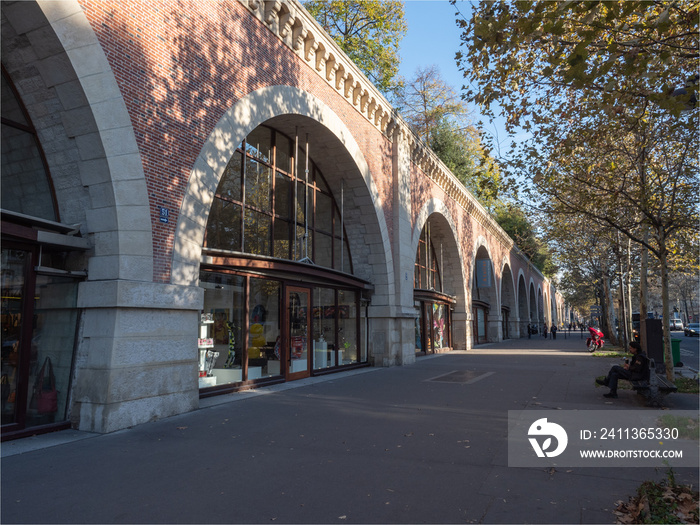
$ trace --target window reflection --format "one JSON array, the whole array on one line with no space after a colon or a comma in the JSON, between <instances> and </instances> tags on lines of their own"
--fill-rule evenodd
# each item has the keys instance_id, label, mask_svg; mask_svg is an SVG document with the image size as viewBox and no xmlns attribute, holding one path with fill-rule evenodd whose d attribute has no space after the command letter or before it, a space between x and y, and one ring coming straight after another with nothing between
<instances>
[{"instance_id":1,"label":"window reflection","mask_svg":"<svg viewBox=\"0 0 700 525\"><path fill-rule=\"evenodd\" d=\"M270 255L271 217L263 213L247 208L245 209L245 251L248 253L262 255Z\"/></svg>"},{"instance_id":2,"label":"window reflection","mask_svg":"<svg viewBox=\"0 0 700 525\"><path fill-rule=\"evenodd\" d=\"M226 168L217 192L223 198L228 200L240 202L242 198L241 192L242 174L241 170L242 160L242 156L240 152L236 152L230 160Z\"/></svg>"},{"instance_id":3,"label":"window reflection","mask_svg":"<svg viewBox=\"0 0 700 525\"><path fill-rule=\"evenodd\" d=\"M355 292L340 290L338 293L338 324L339 344L338 355L339 363L344 364L350 364L358 362L357 312L357 295Z\"/></svg>"},{"instance_id":4,"label":"window reflection","mask_svg":"<svg viewBox=\"0 0 700 525\"><path fill-rule=\"evenodd\" d=\"M208 246L215 246L220 249L235 251L241 251L241 205L220 199L215 199L210 210L206 233L206 242Z\"/></svg>"},{"instance_id":5,"label":"window reflection","mask_svg":"<svg viewBox=\"0 0 700 525\"><path fill-rule=\"evenodd\" d=\"M271 168L252 159L247 159L245 178L245 190L246 206L250 206L269 213L271 210Z\"/></svg>"},{"instance_id":6,"label":"window reflection","mask_svg":"<svg viewBox=\"0 0 700 525\"><path fill-rule=\"evenodd\" d=\"M248 302L249 313L248 334L248 379L253 379L281 374L280 363L281 341L280 305L281 297L281 284L277 281L254 278L250 278L250 294Z\"/></svg>"},{"instance_id":7,"label":"window reflection","mask_svg":"<svg viewBox=\"0 0 700 525\"><path fill-rule=\"evenodd\" d=\"M249 155L262 161L268 163L272 163L271 129L261 126L252 131L246 139L246 151Z\"/></svg>"},{"instance_id":8,"label":"window reflection","mask_svg":"<svg viewBox=\"0 0 700 525\"><path fill-rule=\"evenodd\" d=\"M314 305L313 314L314 352L314 369L319 369L337 366L335 353L336 343L335 338L336 332L335 299L335 290L327 288L315 288L313 295Z\"/></svg>"},{"instance_id":9,"label":"window reflection","mask_svg":"<svg viewBox=\"0 0 700 525\"><path fill-rule=\"evenodd\" d=\"M232 157L222 175L208 219L205 242L205 248L238 252L296 260L309 259L315 264L352 273L351 258L345 236L341 234L341 213L322 174L311 159L307 160L303 146L298 149L298 159L294 160L294 141L281 133L261 125L249 135ZM293 173L296 164L298 176Z\"/></svg>"}]
</instances>

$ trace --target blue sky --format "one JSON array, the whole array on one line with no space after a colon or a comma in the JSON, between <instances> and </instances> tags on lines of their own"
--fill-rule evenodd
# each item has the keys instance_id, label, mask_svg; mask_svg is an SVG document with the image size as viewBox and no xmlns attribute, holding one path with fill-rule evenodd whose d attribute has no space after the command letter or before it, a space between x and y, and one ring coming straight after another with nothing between
<instances>
[{"instance_id":1,"label":"blue sky","mask_svg":"<svg viewBox=\"0 0 700 525\"><path fill-rule=\"evenodd\" d=\"M401 43L401 61L400 74L407 79L411 79L417 68L435 65L439 68L443 80L460 92L466 81L457 67L455 60L455 53L460 50L460 31L455 22L456 8L446 0L405 0L405 13L408 26L408 31ZM484 121L483 132L498 136L499 142L504 144L507 136L502 122L489 123L480 115L478 107L469 106L474 113L474 122ZM471 1L458 1L457 6L464 17L469 17Z\"/></svg>"}]
</instances>

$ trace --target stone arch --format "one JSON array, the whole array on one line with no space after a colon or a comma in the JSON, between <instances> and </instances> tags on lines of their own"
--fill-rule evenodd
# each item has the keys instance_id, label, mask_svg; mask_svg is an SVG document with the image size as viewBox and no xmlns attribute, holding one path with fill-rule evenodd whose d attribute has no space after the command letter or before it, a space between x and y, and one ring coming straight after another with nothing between
<instances>
[{"instance_id":1,"label":"stone arch","mask_svg":"<svg viewBox=\"0 0 700 525\"><path fill-rule=\"evenodd\" d=\"M551 294L550 288L546 282L543 288L543 305L544 303L543 311L545 322L550 329L551 325L554 318L552 309Z\"/></svg>"},{"instance_id":2,"label":"stone arch","mask_svg":"<svg viewBox=\"0 0 700 525\"><path fill-rule=\"evenodd\" d=\"M474 326L475 330L474 335L475 341L488 342L501 340L500 311L500 302L496 287L495 270L489 244L483 236L479 236L474 246L470 280L470 286L473 315L477 316ZM485 334L479 332L479 304L486 311L487 316L485 330ZM477 282L477 266L481 267L482 282Z\"/></svg>"},{"instance_id":3,"label":"stone arch","mask_svg":"<svg viewBox=\"0 0 700 525\"><path fill-rule=\"evenodd\" d=\"M94 252L89 260L88 277L90 281L110 280L153 281L153 248L150 209L145 177L135 135L125 103L107 58L79 3L74 0L60 2L20 2L3 5L3 48L16 51L2 54L12 80L25 80L24 84L42 92L25 105L30 114L46 116L49 107L50 118L37 117L34 122L39 138L52 142L52 150L47 155L62 221L81 224L82 235L93 234ZM33 52L16 52L23 43L33 48ZM30 33L32 38L24 40L16 37ZM104 301L105 291L100 294Z\"/></svg>"},{"instance_id":4,"label":"stone arch","mask_svg":"<svg viewBox=\"0 0 700 525\"><path fill-rule=\"evenodd\" d=\"M544 296L541 284L538 284L537 289L537 321L540 326L540 330L542 330L546 322L545 303Z\"/></svg>"},{"instance_id":5,"label":"stone arch","mask_svg":"<svg viewBox=\"0 0 700 525\"><path fill-rule=\"evenodd\" d=\"M418 213L412 233L411 250L415 262L415 256L418 249L421 232L427 221L431 219L431 225L437 229L431 232L433 237L437 237L439 242L444 243L444 247L442 264L443 268L443 289L447 294L455 296L456 300L452 317L453 343L455 349L466 350L468 331L467 320L468 316L467 293L466 284L467 280L462 262L464 260L456 224L449 210L441 200L431 199L426 202Z\"/></svg>"},{"instance_id":6,"label":"stone arch","mask_svg":"<svg viewBox=\"0 0 700 525\"><path fill-rule=\"evenodd\" d=\"M551 313L551 324L555 324L559 325L561 317L560 316L557 305L556 297L553 288L550 293L549 309Z\"/></svg>"},{"instance_id":7,"label":"stone arch","mask_svg":"<svg viewBox=\"0 0 700 525\"><path fill-rule=\"evenodd\" d=\"M463 254L461 249L461 245L457 242L458 237L458 231L454 220L449 210L442 201L436 199L432 199L425 203L423 207L418 214L413 230L411 250L414 255L417 249L421 232L429 218L434 217L438 217L442 219L438 224L443 223L445 227L440 227L438 234L444 237L445 242L449 244L449 250L453 252L446 256L446 260L453 262L464 261ZM465 287L466 279L463 266L460 262L455 268L451 268L446 274L450 277L459 279L460 286L455 286L454 294L457 298L459 303L460 297L466 304L466 291ZM449 233L449 237L445 238L445 233Z\"/></svg>"},{"instance_id":8,"label":"stone arch","mask_svg":"<svg viewBox=\"0 0 700 525\"><path fill-rule=\"evenodd\" d=\"M518 275L518 305L519 329L520 337L524 337L528 335L527 331L530 320L527 286L523 270L520 268Z\"/></svg>"},{"instance_id":9,"label":"stone arch","mask_svg":"<svg viewBox=\"0 0 700 525\"><path fill-rule=\"evenodd\" d=\"M529 319L530 323L538 324L539 318L537 306L537 297L535 287L534 279L531 278L529 286Z\"/></svg>"},{"instance_id":10,"label":"stone arch","mask_svg":"<svg viewBox=\"0 0 700 525\"><path fill-rule=\"evenodd\" d=\"M505 258L501 266L500 279L500 288L499 293L500 297L502 324L501 328L503 339L512 338L520 336L518 329L518 320L519 316L517 308L516 295L514 279L508 259Z\"/></svg>"},{"instance_id":11,"label":"stone arch","mask_svg":"<svg viewBox=\"0 0 700 525\"><path fill-rule=\"evenodd\" d=\"M356 268L364 268L357 276L373 282L376 296L388 301L394 291L393 268L391 264L391 249L384 213L367 163L356 141L343 121L319 99L297 88L288 86L272 86L262 88L243 97L223 115L212 131L193 166L179 215L173 251L172 283L184 285L196 285L199 277L199 267L206 225L214 194L224 170L234 151L248 133L263 123L293 135L297 126L302 137L308 132L314 144L320 144L325 154L315 159L340 202L341 178L343 183L347 214L345 223L353 256L362 258L354 262ZM365 238L376 239L367 243Z\"/></svg>"}]
</instances>

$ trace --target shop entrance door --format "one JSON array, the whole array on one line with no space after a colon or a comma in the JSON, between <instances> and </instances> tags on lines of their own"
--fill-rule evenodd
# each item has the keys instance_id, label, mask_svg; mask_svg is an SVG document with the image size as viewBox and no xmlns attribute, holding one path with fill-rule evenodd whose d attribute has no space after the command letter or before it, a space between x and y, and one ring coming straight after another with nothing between
<instances>
[{"instance_id":1,"label":"shop entrance door","mask_svg":"<svg viewBox=\"0 0 700 525\"><path fill-rule=\"evenodd\" d=\"M311 353L309 349L311 339L310 289L297 287L287 287L286 296L286 304L288 332L286 357L287 369L287 380L294 380L309 377L310 373L310 359Z\"/></svg>"}]
</instances>

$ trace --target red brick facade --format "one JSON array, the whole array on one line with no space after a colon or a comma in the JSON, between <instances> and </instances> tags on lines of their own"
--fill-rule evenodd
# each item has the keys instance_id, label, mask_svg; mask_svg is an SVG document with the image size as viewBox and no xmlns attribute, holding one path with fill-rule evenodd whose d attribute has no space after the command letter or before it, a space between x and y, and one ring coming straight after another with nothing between
<instances>
[{"instance_id":1,"label":"red brick facade","mask_svg":"<svg viewBox=\"0 0 700 525\"><path fill-rule=\"evenodd\" d=\"M343 98L307 66L237 1L212 2L155 0L147 2L102 1L97 3L82 0L81 4L107 56L125 100L137 138L147 180L154 236L154 279L158 282L170 282L170 266L178 214L192 166L210 132L224 113L245 95L265 86L284 85L299 87L321 99L341 117L353 134L369 163L373 174L384 174L376 179L391 232L391 143ZM168 208L171 220L166 224L159 222L160 207Z\"/></svg>"}]
</instances>

